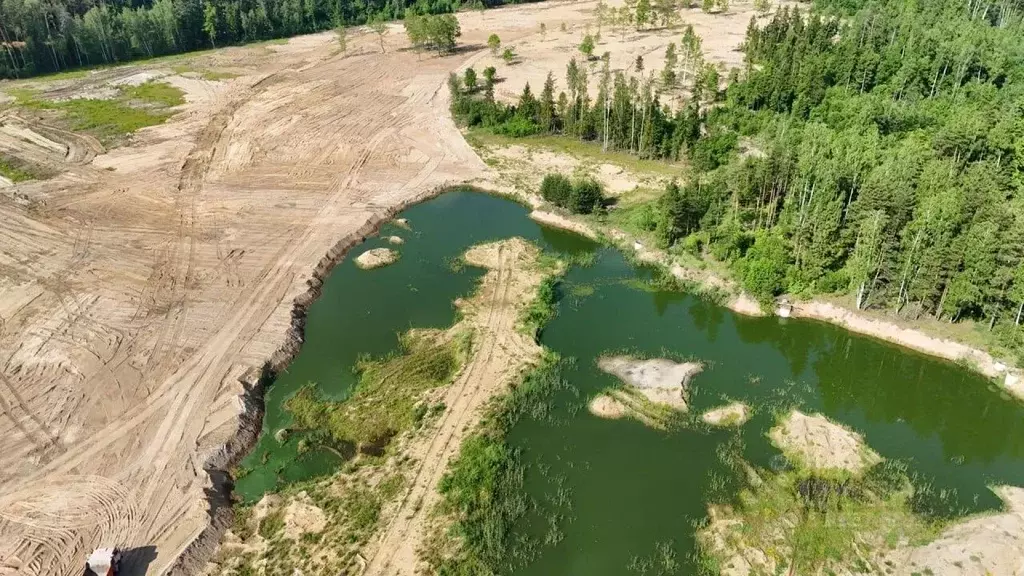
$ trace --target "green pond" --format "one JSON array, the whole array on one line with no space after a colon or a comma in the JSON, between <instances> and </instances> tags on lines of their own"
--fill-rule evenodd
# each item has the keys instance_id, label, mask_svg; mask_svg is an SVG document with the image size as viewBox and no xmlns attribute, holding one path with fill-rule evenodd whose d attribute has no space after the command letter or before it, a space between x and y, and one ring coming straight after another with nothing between
<instances>
[{"instance_id":1,"label":"green pond","mask_svg":"<svg viewBox=\"0 0 1024 576\"><path fill-rule=\"evenodd\" d=\"M398 263L365 272L346 259L328 276L321 296L309 309L305 342L300 354L269 388L263 438L242 466L249 472L237 481L236 492L249 501L286 483L329 473L340 464L334 455L318 451L296 454L296 442L277 443L273 433L291 422L281 403L307 382L316 382L327 397L344 398L355 381L351 368L360 354L382 355L397 348L397 335L412 327L445 327L454 321L453 300L470 293L483 270L457 265L459 256L473 244L514 236L523 237L554 253L594 252L593 265L571 267L561 283L557 315L541 333L542 344L574 362L565 363L562 374L572 388L557 393L549 417L522 420L510 431L509 442L522 450L527 467L526 488L537 505L518 528L519 536L547 541L527 564L513 566L517 574L619 575L629 573L640 561L668 548L681 564L676 574L693 574L694 526L705 517L707 503L728 494L736 479L719 454L725 447L734 447L753 465L770 469L785 466L780 453L765 437L777 410L795 405L861 431L869 445L885 458L905 462L917 486L930 486L913 503L920 513L948 517L1001 508L989 484L1024 484L1024 407L983 378L961 367L812 321L771 318L747 318L690 294L653 290L643 285L654 273L630 262L618 251L530 221L525 208L506 199L459 189L404 211L410 230L389 223L380 234L403 236ZM616 381L595 366L598 356L620 351L698 359L706 364L705 371L692 380L689 397L692 415L737 399L754 408L754 418L736 430L684 425L665 433L633 420L601 420L585 410L587 400ZM387 244L382 238L371 238L352 253Z\"/></svg>"}]
</instances>

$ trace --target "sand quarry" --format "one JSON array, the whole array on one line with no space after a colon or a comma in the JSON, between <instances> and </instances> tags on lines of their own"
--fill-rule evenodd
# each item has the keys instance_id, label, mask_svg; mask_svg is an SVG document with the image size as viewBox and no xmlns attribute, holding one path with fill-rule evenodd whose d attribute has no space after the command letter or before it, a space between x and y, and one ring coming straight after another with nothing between
<instances>
[{"instance_id":1,"label":"sand quarry","mask_svg":"<svg viewBox=\"0 0 1024 576\"><path fill-rule=\"evenodd\" d=\"M301 313L293 325L293 309L315 297L323 273L352 245L401 208L453 184L494 181L495 175L466 143L449 116L445 81L450 71L493 63L484 43L491 32L517 48L524 61L513 66L497 63L503 96L553 70L557 79L591 19L596 2L548 2L459 15L463 32L458 53L442 58L410 52L401 25L391 24L382 54L376 36L364 30L350 31L348 52L339 54L332 33L293 38L286 43L227 48L185 58L193 69L229 72L237 77L217 82L174 72L166 62L121 66L49 83L29 82L44 98L101 97L118 83L145 73L183 89L187 101L166 124L139 131L127 145L107 151L94 138L69 132L12 108L0 112L0 146L58 174L48 180L0 186L0 224L4 238L0 262L0 356L0 574L76 575L88 550L113 543L131 549L126 566L150 574L195 572L219 539L224 493L207 469L227 468L258 431L259 383L262 367L283 368L301 340ZM750 5L737 5L728 16L686 11L683 18L694 21L710 57L739 62L737 47L751 13ZM656 31L607 37L614 67L625 66L638 54L660 53L678 32Z\"/></svg>"},{"instance_id":2,"label":"sand quarry","mask_svg":"<svg viewBox=\"0 0 1024 576\"><path fill-rule=\"evenodd\" d=\"M225 473L259 432L261 373L284 368L300 343L303 313L332 265L351 247L400 209L454 184L475 183L502 189L499 176L468 145L448 115L447 74L469 66L498 68L500 98L513 98L527 81L538 89L549 69L563 85L565 64L593 19L594 2L550 2L461 14L461 50L447 57L413 53L399 24L391 24L382 53L376 36L365 30L350 30L347 53L338 52L333 32L294 38L287 42L227 48L181 58L190 68L230 73L232 79L208 80L160 61L115 67L68 79L27 82L45 98L108 97L117 85L156 77L185 91L186 102L166 124L138 131L126 145L109 150L89 135L73 133L10 105L10 99L0 94L0 151L33 163L53 178L16 184L0 180L0 360L0 575L77 575L92 548L117 544L129 550L124 563L128 573L194 574L204 566L227 524ZM749 3L736 3L724 16L684 10L683 17L703 38L706 59L729 67L743 60L737 49L753 10ZM612 32L608 29L597 52L610 51L613 70L624 68L642 54L648 70L660 70L664 48L680 31ZM371 573L407 573L421 527L416 516L388 526L371 559ZM492 32L517 49L522 61L511 66L492 58L484 43ZM417 500L432 493L444 467L437 463L416 478ZM437 432L449 457L469 422L461 420ZM623 187L639 180L632 175L606 170ZM482 378L491 373L483 364L467 372L465 378Z\"/></svg>"}]
</instances>

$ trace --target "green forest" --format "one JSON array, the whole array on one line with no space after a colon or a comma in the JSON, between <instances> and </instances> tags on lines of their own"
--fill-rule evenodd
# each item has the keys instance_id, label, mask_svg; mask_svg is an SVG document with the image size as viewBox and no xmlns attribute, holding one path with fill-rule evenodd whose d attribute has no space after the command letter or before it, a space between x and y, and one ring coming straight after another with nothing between
<instances>
[{"instance_id":1,"label":"green forest","mask_svg":"<svg viewBox=\"0 0 1024 576\"><path fill-rule=\"evenodd\" d=\"M490 82L469 91L459 77L450 78L453 113L465 124L512 136L554 132L645 157L687 161L693 174L670 185L657 202L629 209L628 223L654 235L665 249L688 252L726 263L745 289L764 302L781 295L849 294L859 308L885 309L909 318L931 317L950 322L972 319L994 334L1005 351L1024 352L1024 163L1024 7L1019 1L957 0L819 0L811 8L778 10L769 18L750 21L744 45L745 67L725 72L701 62L700 41L688 27L669 49L665 70L645 71L641 60L627 70L609 71L608 58L589 58L590 46L581 47L582 60L570 62L562 91L552 75L537 95L527 86L515 106L495 103ZM664 103L678 82L694 86L674 109ZM597 94L589 94L587 74L597 74Z\"/></svg>"},{"instance_id":2,"label":"green forest","mask_svg":"<svg viewBox=\"0 0 1024 576\"><path fill-rule=\"evenodd\" d=\"M102 65L210 48L228 44L258 41L320 31L344 25L354 25L402 18L410 8L415 15L449 13L465 7L482 7L503 4L503 0L368 0L0 0L0 78L20 78L86 66Z\"/></svg>"}]
</instances>

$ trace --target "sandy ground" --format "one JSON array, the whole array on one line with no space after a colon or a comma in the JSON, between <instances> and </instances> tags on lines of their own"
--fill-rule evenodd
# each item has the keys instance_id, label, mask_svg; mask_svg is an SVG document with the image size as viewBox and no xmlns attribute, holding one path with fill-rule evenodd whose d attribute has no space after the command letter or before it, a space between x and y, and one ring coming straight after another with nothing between
<instances>
[{"instance_id":1,"label":"sandy ground","mask_svg":"<svg viewBox=\"0 0 1024 576\"><path fill-rule=\"evenodd\" d=\"M363 269L372 269L388 265L395 262L399 259L399 252L386 248L376 248L365 251L357 256L355 260L356 265Z\"/></svg>"},{"instance_id":2,"label":"sandy ground","mask_svg":"<svg viewBox=\"0 0 1024 576\"><path fill-rule=\"evenodd\" d=\"M1007 511L997 514L981 516L955 525L943 532L939 538L927 545L910 550L898 571L900 575L933 574L937 576L983 576L996 575L1019 576L1024 574L1024 488L1007 486L994 488L1003 501Z\"/></svg>"},{"instance_id":3,"label":"sandy ground","mask_svg":"<svg viewBox=\"0 0 1024 576\"><path fill-rule=\"evenodd\" d=\"M628 407L616 398L607 394L600 394L592 399L588 404L588 410L593 414L601 418L614 419L622 418L628 415Z\"/></svg>"},{"instance_id":4,"label":"sandy ground","mask_svg":"<svg viewBox=\"0 0 1024 576\"><path fill-rule=\"evenodd\" d=\"M739 426L743 424L750 418L751 414L749 407L744 404L739 402L735 402L718 408L712 409L704 413L701 417L704 422L716 426Z\"/></svg>"},{"instance_id":5,"label":"sandy ground","mask_svg":"<svg viewBox=\"0 0 1024 576\"><path fill-rule=\"evenodd\" d=\"M557 213L540 210L533 210L529 215L530 218L545 225L559 228L571 231L591 239L597 239L598 235L592 228L584 224Z\"/></svg>"},{"instance_id":6,"label":"sandy ground","mask_svg":"<svg viewBox=\"0 0 1024 576\"><path fill-rule=\"evenodd\" d=\"M447 73L481 56L486 36L494 30L510 40L538 29L540 21L581 18L581 4L549 3L461 15L464 50L445 58L410 53L400 26L392 26L381 54L374 35L351 33L348 54L337 54L331 33L295 38L286 44L227 48L195 57L197 66L230 71L240 76L224 83L170 75L164 79L187 90L187 103L169 123L140 131L128 146L93 156L92 142L35 125L31 154L63 170L55 179L6 187L0 193L0 270L0 515L0 573L53 576L76 573L89 549L114 543L136 551L125 561L129 569L163 574L210 523L207 490L214 487L204 467L235 435L244 406L240 396L268 360L280 368L294 350L293 302L318 288L316 268L398 209L444 186L485 178L489 171L461 136L448 116ZM154 64L108 69L43 91L51 98L69 97L160 66ZM20 133L27 121L6 115L0 133L0 147Z\"/></svg>"},{"instance_id":7,"label":"sandy ground","mask_svg":"<svg viewBox=\"0 0 1024 576\"><path fill-rule=\"evenodd\" d=\"M418 573L418 552L429 527L430 515L439 499L437 487L452 458L457 455L462 442L472 431L486 403L516 381L526 367L538 360L543 350L531 338L516 328L522 310L534 299L543 275L536 265L538 249L525 241L515 238L470 248L464 257L469 264L487 269L477 294L460 305L466 317L452 329L472 328L474 340L471 357L442 400L447 407L435 433L415 440L407 450L417 461L411 485L403 497L399 508L385 528L368 548L368 563L364 575L412 575Z\"/></svg>"},{"instance_id":8,"label":"sandy ground","mask_svg":"<svg viewBox=\"0 0 1024 576\"><path fill-rule=\"evenodd\" d=\"M622 356L603 357L598 360L598 368L617 377L652 402L683 411L687 409L686 397L687 387L691 378L703 370L701 363L678 363L665 359L638 359Z\"/></svg>"},{"instance_id":9,"label":"sandy ground","mask_svg":"<svg viewBox=\"0 0 1024 576\"><path fill-rule=\"evenodd\" d=\"M794 410L778 425L769 431L769 436L774 444L788 454L798 459L805 465L813 469L843 469L855 473L860 472L881 460L880 456L865 445L861 436L856 433L830 421L822 415L810 415Z\"/></svg>"},{"instance_id":10,"label":"sandy ground","mask_svg":"<svg viewBox=\"0 0 1024 576\"><path fill-rule=\"evenodd\" d=\"M461 14L463 50L445 58L410 53L400 26L391 25L381 54L375 35L352 31L347 54L337 54L332 33L293 38L289 43L227 48L191 57L196 68L233 72L238 78L210 82L192 74L176 75L159 63L114 67L44 87L48 99L73 98L154 74L185 91L187 103L168 124L139 131L128 146L106 151L88 136L69 133L19 111L0 111L0 150L21 154L61 173L51 180L0 187L0 412L0 574L76 575L88 550L115 543L129 549L126 569L162 575L209 525L215 486L204 467L229 461L238 444L225 449L254 407L248 394L265 363L281 369L301 341L302 307L293 320L295 302L307 302L332 262L396 210L450 184L500 182L463 139L447 114L446 74L471 64L480 69L492 61L484 42L495 31L523 57L518 65L498 64L499 95L515 96L527 80L538 87L549 69L560 83L596 2L569 3L552 2ZM433 487L475 411L471 407L497 385L481 378L501 369L509 343L494 335L491 359L473 364L448 406L463 406L446 417L395 522L389 526L368 570L378 575L410 569L424 520L415 503L434 497ZM738 62L737 47L749 18L749 5L734 5L731 16L689 12L711 61ZM649 70L657 70L664 47L679 31L628 32L625 40L606 30L596 52L611 51L614 68L643 53ZM607 178L629 184L631 176L604 167Z\"/></svg>"}]
</instances>

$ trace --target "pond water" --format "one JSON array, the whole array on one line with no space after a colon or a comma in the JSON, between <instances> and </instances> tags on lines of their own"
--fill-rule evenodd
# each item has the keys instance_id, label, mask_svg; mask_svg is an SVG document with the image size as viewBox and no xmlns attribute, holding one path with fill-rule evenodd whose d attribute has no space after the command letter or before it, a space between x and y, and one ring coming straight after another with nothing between
<instances>
[{"instance_id":1,"label":"pond water","mask_svg":"<svg viewBox=\"0 0 1024 576\"><path fill-rule=\"evenodd\" d=\"M619 575L629 572L640 560L670 549L680 563L679 574L693 574L694 526L705 517L707 501L727 491L734 477L718 456L724 446L736 447L755 467L778 467L782 456L765 437L778 409L797 405L863 432L867 443L884 457L906 462L918 485L930 485L934 501L920 500L921 512L950 515L998 509L1001 503L987 486L1000 483L1024 485L1024 407L979 376L959 366L809 320L744 317L688 294L645 289L639 282L653 273L628 262L620 252L529 221L526 209L510 201L460 189L404 211L412 230L388 224L380 236L402 235L401 259L393 266L371 271L358 270L348 258L327 278L321 298L310 307L303 350L269 390L263 438L242 466L251 471L237 482L236 490L249 501L287 482L328 473L338 465L333 455L313 451L297 456L294 441L279 446L272 433L290 422L281 402L307 382L316 382L326 395L343 398L355 382L351 368L359 354L381 355L397 348L397 335L411 327L445 327L454 320L453 300L471 292L482 270L451 265L471 244L519 235L552 252L594 252L594 265L570 268L563 281L556 316L542 332L541 344L576 362L565 365L564 376L576 391L557 395L552 418L522 421L511 430L509 441L524 452L527 491L539 504L519 528L521 534L549 540L532 561L514 571L523 574ZM692 380L689 401L693 415L736 399L754 408L754 418L736 430L687 425L664 433L631 420L603 420L585 410L587 400L616 381L595 367L598 356L622 351L700 359L706 370ZM355 254L387 243L377 237L354 249Z\"/></svg>"}]
</instances>

